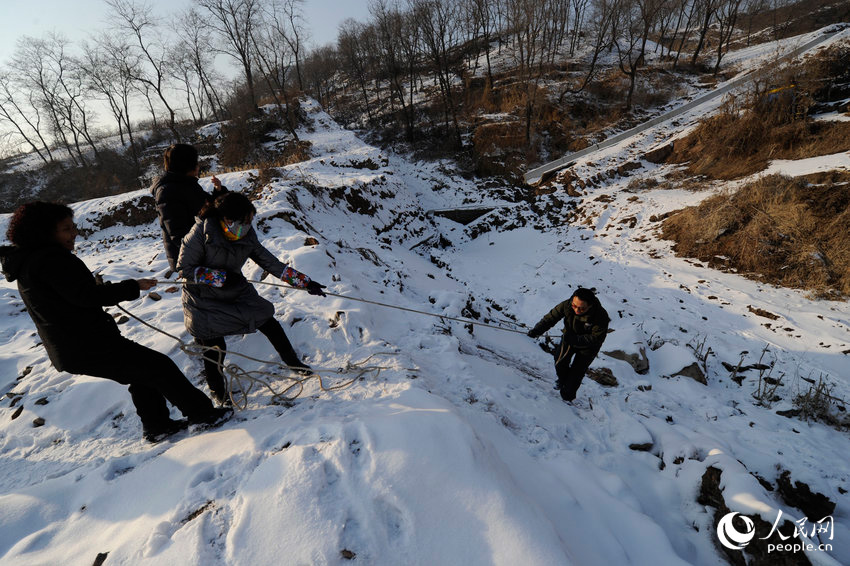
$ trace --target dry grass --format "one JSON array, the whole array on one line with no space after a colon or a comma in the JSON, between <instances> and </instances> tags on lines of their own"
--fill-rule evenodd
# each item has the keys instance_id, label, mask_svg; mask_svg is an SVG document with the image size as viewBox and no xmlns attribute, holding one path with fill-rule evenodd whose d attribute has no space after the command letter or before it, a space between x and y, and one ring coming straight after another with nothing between
<instances>
[{"instance_id":1,"label":"dry grass","mask_svg":"<svg viewBox=\"0 0 850 566\"><path fill-rule=\"evenodd\" d=\"M712 265L734 268L743 273L771 283L810 290L818 297L850 296L850 241L845 237L850 220L850 185L830 183L814 186L802 180L773 175L761 178L731 194L720 194L671 216L664 221L662 232L664 238L674 240L676 253L682 256L695 257Z\"/></svg>"},{"instance_id":2,"label":"dry grass","mask_svg":"<svg viewBox=\"0 0 850 566\"><path fill-rule=\"evenodd\" d=\"M768 79L756 81L746 95L728 99L718 114L705 120L684 140L676 142L670 162L687 163L690 173L718 179L736 179L761 171L774 159L799 159L842 152L850 149L850 122L816 122L807 117L808 110L815 102L826 100L830 97L830 85L846 77L850 58L850 43L845 42L832 47L796 66L779 71Z\"/></svg>"}]
</instances>

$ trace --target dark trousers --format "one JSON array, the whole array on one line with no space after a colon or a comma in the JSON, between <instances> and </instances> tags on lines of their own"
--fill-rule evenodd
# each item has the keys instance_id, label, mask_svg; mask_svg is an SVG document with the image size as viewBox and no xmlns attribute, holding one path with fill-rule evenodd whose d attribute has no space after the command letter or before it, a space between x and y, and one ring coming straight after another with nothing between
<instances>
[{"instance_id":1,"label":"dark trousers","mask_svg":"<svg viewBox=\"0 0 850 566\"><path fill-rule=\"evenodd\" d=\"M174 362L166 355L119 336L114 340L104 344L102 349L88 357L81 364L62 368L70 373L80 374L109 379L128 386L131 397L143 425L147 429L156 429L168 421L170 412L166 404L166 400L176 407L189 419L200 419L206 417L213 409L210 399L190 382Z\"/></svg>"},{"instance_id":2,"label":"dark trousers","mask_svg":"<svg viewBox=\"0 0 850 566\"><path fill-rule=\"evenodd\" d=\"M555 366L561 397L568 402L574 400L583 378L586 372L598 353L597 349L584 350L572 347L562 342L560 347L555 352Z\"/></svg>"},{"instance_id":3,"label":"dark trousers","mask_svg":"<svg viewBox=\"0 0 850 566\"><path fill-rule=\"evenodd\" d=\"M217 347L221 351L207 350L204 354L204 373L211 392L221 398L226 397L227 393L223 375L221 371L226 353L226 343L223 336L210 339L196 339L197 343L205 347ZM280 323L276 319L272 318L257 329L267 337L286 365L298 367L304 365L294 350Z\"/></svg>"}]
</instances>

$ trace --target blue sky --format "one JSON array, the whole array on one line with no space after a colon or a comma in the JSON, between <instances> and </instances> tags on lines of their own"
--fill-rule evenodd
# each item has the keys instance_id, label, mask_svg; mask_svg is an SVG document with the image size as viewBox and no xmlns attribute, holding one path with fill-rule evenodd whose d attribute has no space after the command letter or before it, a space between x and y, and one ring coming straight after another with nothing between
<instances>
[{"instance_id":1,"label":"blue sky","mask_svg":"<svg viewBox=\"0 0 850 566\"><path fill-rule=\"evenodd\" d=\"M90 34L107 27L107 7L103 0L0 0L0 63L8 61L15 47L17 39L24 35L40 36L51 30L59 31L74 41L85 38ZM368 19L368 0L307 0L303 6L303 12L311 32L312 44L319 45L335 42L338 25L347 18L363 21ZM165 15L175 13L192 4L192 0L148 0L158 13Z\"/></svg>"}]
</instances>

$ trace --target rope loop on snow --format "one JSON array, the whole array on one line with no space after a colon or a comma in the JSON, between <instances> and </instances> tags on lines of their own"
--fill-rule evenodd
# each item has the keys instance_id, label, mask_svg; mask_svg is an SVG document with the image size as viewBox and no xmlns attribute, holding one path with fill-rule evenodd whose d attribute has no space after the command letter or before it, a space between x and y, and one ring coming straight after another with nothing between
<instances>
[{"instance_id":1,"label":"rope loop on snow","mask_svg":"<svg viewBox=\"0 0 850 566\"><path fill-rule=\"evenodd\" d=\"M279 371L257 370L246 370L234 363L223 363L219 354L214 359L206 355L208 351L222 352L218 347L203 346L196 343L190 343L144 320L120 305L116 305L122 312L152 329L178 342L181 350L189 356L215 362L222 374L226 378L228 395L234 407L244 411L247 407L249 394L256 388L265 388L271 395L272 403L286 405L298 398L303 393L305 384L312 379L317 380L321 391L328 392L344 389L366 376L377 378L383 370L400 369L415 370L411 368L395 368L391 366L369 364L370 360L377 356L393 356L395 352L376 352L357 362L347 361L345 367L340 369L320 368L313 368L307 371L300 367L289 366L281 362L263 360L237 352L226 350L226 354L252 361L277 367ZM354 376L345 381L334 385L326 385L322 375ZM277 389L271 384L276 381L290 382L282 389Z\"/></svg>"}]
</instances>

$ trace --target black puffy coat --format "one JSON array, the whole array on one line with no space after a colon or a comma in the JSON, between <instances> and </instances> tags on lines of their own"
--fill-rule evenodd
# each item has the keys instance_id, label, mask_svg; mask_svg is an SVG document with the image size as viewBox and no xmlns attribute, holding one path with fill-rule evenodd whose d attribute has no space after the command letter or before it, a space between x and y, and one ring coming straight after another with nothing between
<instances>
[{"instance_id":1,"label":"black puffy coat","mask_svg":"<svg viewBox=\"0 0 850 566\"><path fill-rule=\"evenodd\" d=\"M195 223L196 217L203 206L228 190L224 187L219 191L215 191L211 194L204 191L195 177L167 172L155 182L151 189L156 205L157 213L159 217L167 259L172 270L176 270L176 266L182 239L190 230Z\"/></svg>"},{"instance_id":2,"label":"black puffy coat","mask_svg":"<svg viewBox=\"0 0 850 566\"><path fill-rule=\"evenodd\" d=\"M57 370L83 374L87 360L108 348L111 342L121 338L117 323L101 307L139 298L140 292L138 282L132 279L113 284L98 284L84 262L66 248L56 244L33 249L25 249L14 246L3 246L0 251L3 273L10 282L17 281L18 288L27 310L34 322L52 363Z\"/></svg>"},{"instance_id":3,"label":"black puffy coat","mask_svg":"<svg viewBox=\"0 0 850 566\"><path fill-rule=\"evenodd\" d=\"M607 335L610 318L596 296L590 309L581 315L577 315L571 306L573 295L569 299L557 305L536 324L532 331L538 334L543 334L563 318L564 326L562 339L564 343L579 350L599 350Z\"/></svg>"}]
</instances>

